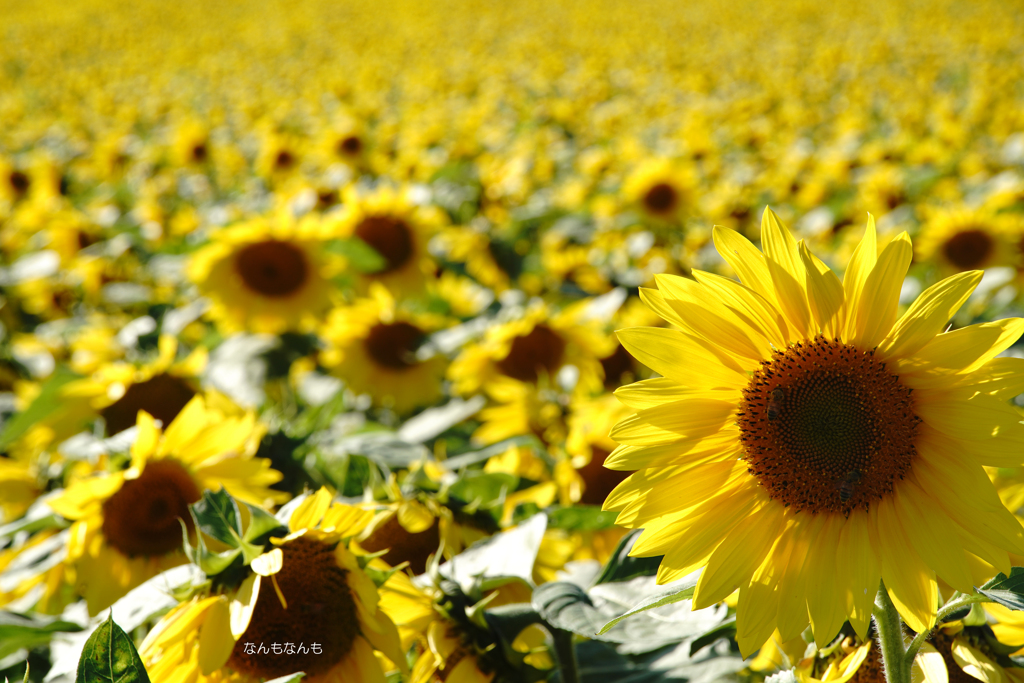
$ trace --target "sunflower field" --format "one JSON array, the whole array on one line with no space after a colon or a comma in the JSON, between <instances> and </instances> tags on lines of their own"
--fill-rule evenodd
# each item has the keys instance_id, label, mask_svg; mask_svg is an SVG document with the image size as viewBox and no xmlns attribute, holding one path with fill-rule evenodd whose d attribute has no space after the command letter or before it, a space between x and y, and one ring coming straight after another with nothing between
<instances>
[{"instance_id":1,"label":"sunflower field","mask_svg":"<svg viewBox=\"0 0 1024 683\"><path fill-rule=\"evenodd\" d=\"M1024 683L1024 5L992 0L867 0L863 3L564 0L265 0L0 2L0 677L27 683L709 683Z\"/></svg>"}]
</instances>

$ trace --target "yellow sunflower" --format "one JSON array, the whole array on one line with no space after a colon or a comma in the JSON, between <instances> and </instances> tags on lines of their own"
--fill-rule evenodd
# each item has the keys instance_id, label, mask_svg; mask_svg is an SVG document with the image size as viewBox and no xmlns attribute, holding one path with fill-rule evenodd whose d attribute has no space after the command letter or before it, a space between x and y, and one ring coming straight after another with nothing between
<instances>
[{"instance_id":1,"label":"yellow sunflower","mask_svg":"<svg viewBox=\"0 0 1024 683\"><path fill-rule=\"evenodd\" d=\"M74 567L79 591L84 595L90 614L95 615L140 583L166 569L183 563L181 518L192 532L193 525L188 506L201 498L202 490L224 488L233 496L258 506L280 501L288 496L266 488L282 478L266 458L252 458L263 432L252 413L231 417L208 407L202 397L196 395L163 432L150 414L140 410L137 425L139 432L132 447L130 467L124 471L106 472L74 482L59 496L48 503L53 510L72 522L67 562Z\"/></svg>"},{"instance_id":2,"label":"yellow sunflower","mask_svg":"<svg viewBox=\"0 0 1024 683\"><path fill-rule=\"evenodd\" d=\"M651 160L643 163L628 177L623 186L623 193L627 201L638 208L642 213L650 218L661 221L672 221L676 219L688 209L692 200L691 196L694 180L691 173L669 160Z\"/></svg>"},{"instance_id":3,"label":"yellow sunflower","mask_svg":"<svg viewBox=\"0 0 1024 683\"><path fill-rule=\"evenodd\" d=\"M1017 392L1024 359L994 358L1024 332L1023 319L1006 319L940 333L981 279L981 272L962 273L928 288L897 321L898 296L911 256L911 240L901 233L878 255L872 219L842 281L792 236L769 209L762 220L763 254L734 231L715 228L717 250L746 284L694 270L694 280L660 276L657 290L640 290L647 303L678 329L634 328L617 333L627 350L662 377L624 386L616 395L637 413L616 424L610 435L621 444L609 458L609 467L636 471L609 496L605 508L619 511L618 524L645 529L631 552L640 556L664 555L657 579L665 583L705 567L693 597L696 609L714 604L738 589L737 639L743 652L753 652L777 629L786 641L811 624L818 644L828 642L847 619L863 638L880 578L907 625L919 632L935 623L938 577L964 593L997 571L1009 572L1009 552L1024 552L1022 527L1001 504L982 466L1019 463L1024 426L1006 400Z\"/></svg>"},{"instance_id":4,"label":"yellow sunflower","mask_svg":"<svg viewBox=\"0 0 1024 683\"><path fill-rule=\"evenodd\" d=\"M212 155L209 127L197 121L192 120L182 123L176 130L171 150L173 163L179 167L203 167L210 163Z\"/></svg>"},{"instance_id":5,"label":"yellow sunflower","mask_svg":"<svg viewBox=\"0 0 1024 683\"><path fill-rule=\"evenodd\" d=\"M433 275L434 265L427 250L427 244L434 231L443 224L441 213L433 208L415 205L408 190L399 190L383 185L369 193L361 193L353 187L347 188L343 194L344 210L333 224L334 237L357 238L373 249L383 260L383 266L375 272L363 275L361 279L365 287L372 282L379 282L397 295L413 295L421 292L428 277Z\"/></svg>"},{"instance_id":6,"label":"yellow sunflower","mask_svg":"<svg viewBox=\"0 0 1024 683\"><path fill-rule=\"evenodd\" d=\"M213 235L211 243L193 255L188 268L189 276L212 302L210 314L228 332L243 330L273 334L291 330L310 330L318 319L332 304L331 262L323 252L324 226L311 215L296 223L286 211L271 217L256 219L218 231Z\"/></svg>"},{"instance_id":7,"label":"yellow sunflower","mask_svg":"<svg viewBox=\"0 0 1024 683\"><path fill-rule=\"evenodd\" d=\"M138 412L142 409L168 426L199 391L199 376L207 363L207 351L200 346L181 360L176 360L178 345L176 340L167 334L158 339L158 354L153 360L140 366L124 361L105 363L88 377L70 382L60 389L61 407L43 422L53 427L56 439L69 437L81 429L83 422L95 417L103 417L107 435L113 435L135 425Z\"/></svg>"},{"instance_id":8,"label":"yellow sunflower","mask_svg":"<svg viewBox=\"0 0 1024 683\"><path fill-rule=\"evenodd\" d=\"M441 321L425 315L414 315L402 310L384 288L374 283L369 298L361 299L350 305L334 309L320 332L329 346L321 356L322 362L355 393L370 395L376 405L386 405L401 413L434 404L442 397L441 385L448 360L439 354L421 357L421 347L429 334L439 328Z\"/></svg>"},{"instance_id":9,"label":"yellow sunflower","mask_svg":"<svg viewBox=\"0 0 1024 683\"><path fill-rule=\"evenodd\" d=\"M567 366L574 366L578 374L576 384L582 391L593 392L601 391L602 371L599 359L613 352L613 341L603 334L600 323L586 316L588 301L584 300L557 313L542 303L531 306L521 317L492 326L480 341L467 346L451 364L448 375L453 382L456 392L463 395L475 393L500 377L534 384L546 377L552 385L560 370Z\"/></svg>"},{"instance_id":10,"label":"yellow sunflower","mask_svg":"<svg viewBox=\"0 0 1024 683\"><path fill-rule=\"evenodd\" d=\"M357 556L348 550L344 541L359 531L371 514L343 504L330 505L330 495L323 489L300 503L291 517L288 536L270 539L276 547L251 561L252 573L236 589L217 594L197 596L177 606L154 627L140 647L140 655L154 680L255 683L302 671L312 683L385 683L385 675L376 651L404 670L405 660L396 626L380 607L378 589Z\"/></svg>"},{"instance_id":11,"label":"yellow sunflower","mask_svg":"<svg viewBox=\"0 0 1024 683\"><path fill-rule=\"evenodd\" d=\"M942 272L946 274L1002 266L1020 267L1022 263L1019 244L1024 235L1019 218L1009 214L998 214L989 210L955 207L928 211L917 242L917 257L923 261L934 261Z\"/></svg>"}]
</instances>

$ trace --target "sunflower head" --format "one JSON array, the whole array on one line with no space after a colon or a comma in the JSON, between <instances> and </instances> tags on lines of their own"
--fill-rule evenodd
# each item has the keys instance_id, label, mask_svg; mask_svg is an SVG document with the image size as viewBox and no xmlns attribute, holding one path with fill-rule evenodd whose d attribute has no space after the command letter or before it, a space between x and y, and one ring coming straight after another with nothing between
<instances>
[{"instance_id":1,"label":"sunflower head","mask_svg":"<svg viewBox=\"0 0 1024 683\"><path fill-rule=\"evenodd\" d=\"M631 174L624 184L623 191L628 201L635 206L647 217L659 221L673 221L686 211L691 201L692 177L687 171L667 160L657 160L644 163Z\"/></svg>"},{"instance_id":2,"label":"sunflower head","mask_svg":"<svg viewBox=\"0 0 1024 683\"><path fill-rule=\"evenodd\" d=\"M78 588L85 597L91 614L100 612L129 590L163 570L187 561L182 549L182 527L192 536L195 530L188 507L200 499L204 489L224 487L238 498L259 506L281 500L282 495L267 488L281 478L267 460L252 458L262 433L253 414L228 415L209 407L201 396L194 397L164 430L145 410L138 413L137 432L128 469L101 472L76 481L50 503L53 510L72 522L73 534L67 557L78 573Z\"/></svg>"},{"instance_id":3,"label":"sunflower head","mask_svg":"<svg viewBox=\"0 0 1024 683\"><path fill-rule=\"evenodd\" d=\"M406 665L398 630L380 607L377 587L367 570L368 562L348 550L348 539L362 530L372 514L346 505L331 504L331 495L323 489L305 499L294 511L289 522L289 535L269 539L274 547L250 561L250 575L229 592L194 598L178 607L151 631L139 652L151 671L214 680L226 675L238 680L256 682L302 671L315 681L381 680L384 674L374 651L380 652L399 669Z\"/></svg>"},{"instance_id":4,"label":"sunflower head","mask_svg":"<svg viewBox=\"0 0 1024 683\"><path fill-rule=\"evenodd\" d=\"M224 229L214 234L212 241L193 256L189 264L189 275L203 293L212 299L211 315L225 330L235 331L244 329L255 332L276 333L307 328L331 305L333 288L330 278L331 261L323 252L324 229L314 217L308 216L298 223L285 214L274 217L254 220Z\"/></svg>"},{"instance_id":5,"label":"sunflower head","mask_svg":"<svg viewBox=\"0 0 1024 683\"><path fill-rule=\"evenodd\" d=\"M1022 223L1012 215L996 213L990 210L954 207L927 211L918 243L917 257L923 261L935 261L941 273L945 274L1003 266L1019 268L1021 264Z\"/></svg>"},{"instance_id":6,"label":"sunflower head","mask_svg":"<svg viewBox=\"0 0 1024 683\"><path fill-rule=\"evenodd\" d=\"M716 247L743 282L694 270L692 279L660 275L657 290L641 289L641 297L675 329L633 328L617 333L626 350L661 376L620 388L615 395L636 413L614 426L610 435L621 444L604 461L612 469L638 470L609 494L605 508L619 511L618 524L645 529L631 552L638 555L663 555L658 581L670 581L704 567L693 601L699 609L738 591L738 641L746 653L760 646L777 627L783 641L797 636L810 622L818 645L829 642L847 619L864 639L879 578L910 628L920 631L934 624L939 579L963 592L1009 566L1009 553L1024 550L1020 525L1000 503L982 466L1008 461L1024 434L1018 413L1005 402L1020 390L1015 378L1024 360L996 357L1024 332L1024 320L1010 319L941 332L981 279L978 271L959 274L930 287L898 318L898 297L913 251L905 232L879 252L872 219L841 280L766 209L762 220L762 253L734 231L715 228ZM951 497L954 489L971 494Z\"/></svg>"}]
</instances>

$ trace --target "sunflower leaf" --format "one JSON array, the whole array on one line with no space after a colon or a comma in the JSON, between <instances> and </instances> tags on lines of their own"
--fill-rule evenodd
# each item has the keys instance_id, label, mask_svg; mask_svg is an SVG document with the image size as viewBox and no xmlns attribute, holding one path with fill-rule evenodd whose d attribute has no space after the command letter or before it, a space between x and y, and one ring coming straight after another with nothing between
<instances>
[{"instance_id":1,"label":"sunflower leaf","mask_svg":"<svg viewBox=\"0 0 1024 683\"><path fill-rule=\"evenodd\" d=\"M357 237L352 237L347 239L332 240L327 246L328 251L345 257L354 269L365 274L375 273L383 269L387 264L386 259L368 244Z\"/></svg>"},{"instance_id":2,"label":"sunflower leaf","mask_svg":"<svg viewBox=\"0 0 1024 683\"><path fill-rule=\"evenodd\" d=\"M733 638L736 632L736 621L734 616L691 642L689 652L691 656L695 654L703 648L712 644L722 638Z\"/></svg>"},{"instance_id":3,"label":"sunflower leaf","mask_svg":"<svg viewBox=\"0 0 1024 683\"><path fill-rule=\"evenodd\" d=\"M1012 567L1009 577L1002 573L997 574L994 578L977 589L980 593L995 602L1016 611L1024 610L1024 567Z\"/></svg>"},{"instance_id":4,"label":"sunflower leaf","mask_svg":"<svg viewBox=\"0 0 1024 683\"><path fill-rule=\"evenodd\" d=\"M22 649L29 649L47 644L54 634L60 632L75 632L83 630L81 626L73 623L57 619L35 616L23 615L6 611L0 611L0 659Z\"/></svg>"},{"instance_id":5,"label":"sunflower leaf","mask_svg":"<svg viewBox=\"0 0 1024 683\"><path fill-rule=\"evenodd\" d=\"M201 531L216 539L233 547L240 547L242 536L239 511L235 501L222 487L218 492L204 491L202 499L191 505L197 523Z\"/></svg>"},{"instance_id":6,"label":"sunflower leaf","mask_svg":"<svg viewBox=\"0 0 1024 683\"><path fill-rule=\"evenodd\" d=\"M598 631L598 636L606 633L613 627L625 619L642 612L678 602L692 598L699 576L695 574L681 580L680 584L670 591L657 594L646 599L625 613L608 622Z\"/></svg>"},{"instance_id":7,"label":"sunflower leaf","mask_svg":"<svg viewBox=\"0 0 1024 683\"><path fill-rule=\"evenodd\" d=\"M263 538L269 536L272 531L286 528L273 515L256 506L246 503L250 517L250 521L242 537L244 541L257 544L267 539Z\"/></svg>"},{"instance_id":8,"label":"sunflower leaf","mask_svg":"<svg viewBox=\"0 0 1024 683\"><path fill-rule=\"evenodd\" d=\"M629 554L636 540L643 531L638 529L631 531L624 536L595 581L595 585L606 583L624 581L641 576L656 576L662 558L661 556L651 557L633 557Z\"/></svg>"},{"instance_id":9,"label":"sunflower leaf","mask_svg":"<svg viewBox=\"0 0 1024 683\"><path fill-rule=\"evenodd\" d=\"M149 683L149 677L132 640L113 620L111 616L95 630L86 643L79 661L76 679L76 683Z\"/></svg>"},{"instance_id":10,"label":"sunflower leaf","mask_svg":"<svg viewBox=\"0 0 1024 683\"><path fill-rule=\"evenodd\" d=\"M0 450L4 449L28 431L31 427L57 410L66 403L59 398L60 389L66 384L81 377L81 376L63 367L58 367L51 377L44 383L39 393L30 405L23 411L13 416L10 420L6 422L0 435Z\"/></svg>"}]
</instances>

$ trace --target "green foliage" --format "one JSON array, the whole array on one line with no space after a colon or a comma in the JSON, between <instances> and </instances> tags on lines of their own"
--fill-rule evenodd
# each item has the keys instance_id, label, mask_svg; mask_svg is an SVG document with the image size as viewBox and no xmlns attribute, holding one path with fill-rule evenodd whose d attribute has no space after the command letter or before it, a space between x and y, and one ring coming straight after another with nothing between
<instances>
[{"instance_id":1,"label":"green foliage","mask_svg":"<svg viewBox=\"0 0 1024 683\"><path fill-rule=\"evenodd\" d=\"M597 578L595 584L624 581L641 576L655 576L661 561L661 556L651 557L633 557L629 555L633 545L643 530L632 530L624 536Z\"/></svg>"},{"instance_id":2,"label":"green foliage","mask_svg":"<svg viewBox=\"0 0 1024 683\"><path fill-rule=\"evenodd\" d=\"M149 677L132 640L112 619L112 615L99 626L86 643L79 661L76 683L149 683Z\"/></svg>"},{"instance_id":3,"label":"green foliage","mask_svg":"<svg viewBox=\"0 0 1024 683\"><path fill-rule=\"evenodd\" d=\"M386 260L375 250L365 242L357 237L333 240L327 244L326 251L343 256L354 269L364 274L370 274L382 270L386 265Z\"/></svg>"},{"instance_id":4,"label":"green foliage","mask_svg":"<svg viewBox=\"0 0 1024 683\"><path fill-rule=\"evenodd\" d=\"M690 599L694 592L699 576L692 576L685 580L681 584L669 590L650 596L625 613L611 620L600 629L599 634L605 634L615 626L624 620L640 613L656 608Z\"/></svg>"},{"instance_id":5,"label":"green foliage","mask_svg":"<svg viewBox=\"0 0 1024 683\"><path fill-rule=\"evenodd\" d=\"M1013 610L1024 610L1024 567L1013 567L1009 576L1001 573L980 587L978 591L995 602Z\"/></svg>"},{"instance_id":6,"label":"green foliage","mask_svg":"<svg viewBox=\"0 0 1024 683\"><path fill-rule=\"evenodd\" d=\"M63 366L59 366L52 376L43 384L39 393L28 408L12 417L5 425L0 437L0 449L4 449L27 432L34 425L57 411L64 404L59 395L61 388L66 384L82 377Z\"/></svg>"},{"instance_id":7,"label":"green foliage","mask_svg":"<svg viewBox=\"0 0 1024 683\"><path fill-rule=\"evenodd\" d=\"M73 623L57 619L31 615L24 615L6 611L0 611L0 660L22 649L29 649L47 644L56 632L77 632L82 630L81 626Z\"/></svg>"}]
</instances>

